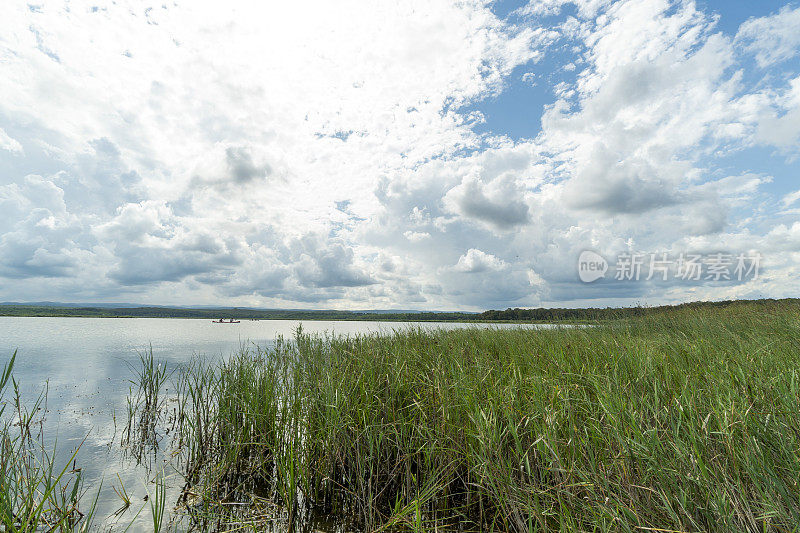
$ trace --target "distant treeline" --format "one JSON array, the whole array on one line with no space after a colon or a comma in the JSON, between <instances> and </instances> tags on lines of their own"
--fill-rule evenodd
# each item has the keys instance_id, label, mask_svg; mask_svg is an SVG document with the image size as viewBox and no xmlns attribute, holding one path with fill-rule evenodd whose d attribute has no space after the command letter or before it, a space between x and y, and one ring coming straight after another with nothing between
<instances>
[{"instance_id":1,"label":"distant treeline","mask_svg":"<svg viewBox=\"0 0 800 533\"><path fill-rule=\"evenodd\" d=\"M343 320L408 321L466 321L475 319L477 313L443 312L404 312L400 313L343 311L331 310L264 310L240 308L195 309L191 308L151 307L116 308L98 307L76 307L21 305L0 305L0 316L83 317L118 318L168 318L229 319L244 320L253 319L276 320Z\"/></svg>"},{"instance_id":2,"label":"distant treeline","mask_svg":"<svg viewBox=\"0 0 800 533\"><path fill-rule=\"evenodd\" d=\"M167 318L228 319L245 320L252 319L275 320L337 320L341 321L356 320L382 321L501 322L585 322L634 317L670 310L716 308L741 305L772 306L778 307L791 306L800 306L800 299L762 299L713 302L694 302L671 306L612 308L547 308L491 310L480 313L446 312L385 312L318 310L264 310L241 308L228 308L206 309L159 307L124 307L118 308L96 307L73 307L30 305L0 305L0 316L85 317L128 318Z\"/></svg>"},{"instance_id":3,"label":"distant treeline","mask_svg":"<svg viewBox=\"0 0 800 533\"><path fill-rule=\"evenodd\" d=\"M592 321L613 319L628 318L683 309L705 309L722 308L734 306L751 306L783 308L787 306L800 307L800 298L780 299L738 300L710 302L693 302L674 305L647 307L642 306L621 308L536 308L532 309L510 308L503 311L495 310L490 310L473 316L473 319L485 321L546 321Z\"/></svg>"}]
</instances>

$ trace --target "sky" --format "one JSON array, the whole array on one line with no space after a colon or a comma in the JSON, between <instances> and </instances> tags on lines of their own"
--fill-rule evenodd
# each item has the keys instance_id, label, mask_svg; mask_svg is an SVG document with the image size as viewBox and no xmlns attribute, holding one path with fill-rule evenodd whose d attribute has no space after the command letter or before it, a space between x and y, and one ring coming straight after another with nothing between
<instances>
[{"instance_id":1,"label":"sky","mask_svg":"<svg viewBox=\"0 0 800 533\"><path fill-rule=\"evenodd\" d=\"M8 1L0 21L0 301L127 302L160 305L211 305L283 308L466 310L510 307L651 305L699 300L798 296L800 241L800 2L723 0L343 1L336 2L44 0L33 3ZM581 275L591 256L602 272L590 282ZM699 276L686 276L685 259L703 266Z\"/></svg>"}]
</instances>

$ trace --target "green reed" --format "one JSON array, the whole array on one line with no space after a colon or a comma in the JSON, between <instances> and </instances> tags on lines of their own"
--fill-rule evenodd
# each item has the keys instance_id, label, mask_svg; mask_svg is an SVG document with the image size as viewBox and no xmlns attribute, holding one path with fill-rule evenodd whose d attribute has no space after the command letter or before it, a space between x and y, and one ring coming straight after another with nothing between
<instances>
[{"instance_id":1,"label":"green reed","mask_svg":"<svg viewBox=\"0 0 800 533\"><path fill-rule=\"evenodd\" d=\"M129 381L131 385L127 399L127 424L122 434L121 445L139 462L151 458L146 452L156 450L162 437L157 430L164 416L167 397L164 388L171 374L165 362L155 360L151 346L149 350L139 353L139 365L128 364L135 377Z\"/></svg>"},{"instance_id":2,"label":"green reed","mask_svg":"<svg viewBox=\"0 0 800 533\"><path fill-rule=\"evenodd\" d=\"M795 531L800 523L800 313L795 307L742 305L724 309L675 309L583 328L430 331L406 330L387 335L311 336L299 331L292 342L279 341L270 351L244 349L229 360L215 365L197 361L179 372L177 433L193 516L211 529L264 512L263 501L271 501L290 528L318 516L336 517L358 529L376 530L617 531Z\"/></svg>"}]
</instances>

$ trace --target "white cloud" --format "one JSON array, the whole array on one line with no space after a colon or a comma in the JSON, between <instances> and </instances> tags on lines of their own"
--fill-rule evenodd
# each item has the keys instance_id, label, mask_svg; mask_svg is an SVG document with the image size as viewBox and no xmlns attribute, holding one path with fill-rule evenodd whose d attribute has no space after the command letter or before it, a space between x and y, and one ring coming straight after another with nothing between
<instances>
[{"instance_id":1,"label":"white cloud","mask_svg":"<svg viewBox=\"0 0 800 533\"><path fill-rule=\"evenodd\" d=\"M80 243L82 228L80 222L75 216L68 213L64 201L64 191L52 181L36 175L27 175L21 184L14 183L0 187L0 212L4 214L0 219L0 276L12 278L28 278L40 276L60 277L73 275L77 273L81 258L91 253Z\"/></svg>"},{"instance_id":2,"label":"white cloud","mask_svg":"<svg viewBox=\"0 0 800 533\"><path fill-rule=\"evenodd\" d=\"M759 66L764 67L790 59L800 53L800 7L793 7L786 5L779 12L767 17L753 18L742 24L736 36L736 40L741 43L749 52L754 53Z\"/></svg>"},{"instance_id":3,"label":"white cloud","mask_svg":"<svg viewBox=\"0 0 800 533\"><path fill-rule=\"evenodd\" d=\"M800 190L798 190L785 195L782 199L781 202L785 208L786 207L790 206L800 200Z\"/></svg>"},{"instance_id":4,"label":"white cloud","mask_svg":"<svg viewBox=\"0 0 800 533\"><path fill-rule=\"evenodd\" d=\"M451 189L443 199L450 212L456 213L464 218L479 221L499 230L511 229L529 222L528 206L521 199L521 191L513 175L507 175L485 184L478 178L474 176L469 176L459 185Z\"/></svg>"},{"instance_id":5,"label":"white cloud","mask_svg":"<svg viewBox=\"0 0 800 533\"><path fill-rule=\"evenodd\" d=\"M471 248L463 255L459 259L453 270L457 272L468 273L481 273L489 271L497 272L502 270L506 265L503 261L491 254L489 254L477 249Z\"/></svg>"},{"instance_id":6,"label":"white cloud","mask_svg":"<svg viewBox=\"0 0 800 533\"><path fill-rule=\"evenodd\" d=\"M11 137L0 127L0 150L5 150L10 152L16 155L23 155L23 150L22 145L15 139Z\"/></svg>"},{"instance_id":7,"label":"white cloud","mask_svg":"<svg viewBox=\"0 0 800 533\"><path fill-rule=\"evenodd\" d=\"M418 242L430 238L430 233L426 232L417 232L409 230L402 233L409 241L414 242Z\"/></svg>"},{"instance_id":8,"label":"white cloud","mask_svg":"<svg viewBox=\"0 0 800 533\"><path fill-rule=\"evenodd\" d=\"M788 151L797 151L800 144L800 76L789 81L788 88L778 93L777 97L773 99L771 106L763 111L759 119L755 137L758 142L778 147Z\"/></svg>"}]
</instances>

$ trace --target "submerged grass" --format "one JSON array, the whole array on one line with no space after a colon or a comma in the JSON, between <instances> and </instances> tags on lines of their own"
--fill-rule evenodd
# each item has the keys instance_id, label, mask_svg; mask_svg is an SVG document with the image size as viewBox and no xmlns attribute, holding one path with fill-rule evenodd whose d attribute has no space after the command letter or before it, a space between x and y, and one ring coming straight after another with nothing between
<instances>
[{"instance_id":1,"label":"submerged grass","mask_svg":"<svg viewBox=\"0 0 800 533\"><path fill-rule=\"evenodd\" d=\"M221 528L233 519L249 525L269 501L278 506L289 526L302 525L314 516L341 517L354 529L382 530L609 531L796 531L800 515L800 311L791 307L742 307L733 309L673 310L587 328L430 331L410 330L384 336L314 337L299 331L292 342L278 342L272 351L244 350L226 362L214 366L198 361L179 372L177 434L187 486L183 498L199 528Z\"/></svg>"}]
</instances>

